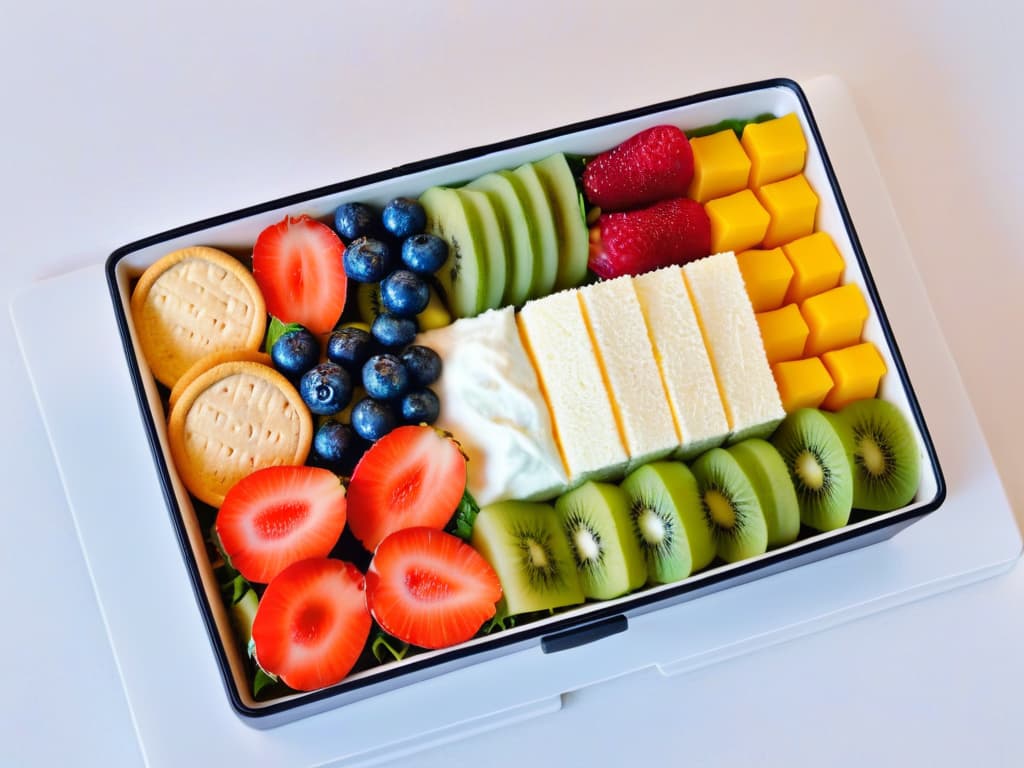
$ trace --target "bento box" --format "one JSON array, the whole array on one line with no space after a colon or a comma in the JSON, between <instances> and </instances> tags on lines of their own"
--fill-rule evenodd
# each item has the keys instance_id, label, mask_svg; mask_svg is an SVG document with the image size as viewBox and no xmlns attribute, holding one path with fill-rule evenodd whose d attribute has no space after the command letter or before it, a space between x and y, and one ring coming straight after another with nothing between
<instances>
[{"instance_id":1,"label":"bento box","mask_svg":"<svg viewBox=\"0 0 1024 768\"><path fill-rule=\"evenodd\" d=\"M106 274L130 372L172 523L232 708L250 725L266 728L532 646L569 657L577 646L629 629L629 618L886 538L943 504L945 488L938 458L869 270L862 248L807 100L795 81L776 79L711 91L418 162L189 224L121 247L107 258Z\"/></svg>"}]
</instances>

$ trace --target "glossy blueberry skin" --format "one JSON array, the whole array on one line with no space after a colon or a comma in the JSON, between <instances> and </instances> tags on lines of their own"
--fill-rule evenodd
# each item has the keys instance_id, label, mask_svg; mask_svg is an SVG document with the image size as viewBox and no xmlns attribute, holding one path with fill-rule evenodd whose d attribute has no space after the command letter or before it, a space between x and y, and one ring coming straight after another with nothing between
<instances>
[{"instance_id":1,"label":"glossy blueberry skin","mask_svg":"<svg viewBox=\"0 0 1024 768\"><path fill-rule=\"evenodd\" d=\"M353 464L362 451L361 441L351 426L334 421L327 421L318 428L314 436L313 445L314 458L328 468L337 469Z\"/></svg>"},{"instance_id":2,"label":"glossy blueberry skin","mask_svg":"<svg viewBox=\"0 0 1024 768\"><path fill-rule=\"evenodd\" d=\"M344 409L350 402L353 390L351 378L347 371L338 364L329 361L318 364L303 375L299 383L299 394L312 413L316 415L333 415Z\"/></svg>"},{"instance_id":3,"label":"glossy blueberry skin","mask_svg":"<svg viewBox=\"0 0 1024 768\"><path fill-rule=\"evenodd\" d=\"M357 282L372 283L380 281L391 272L394 265L390 246L384 241L369 237L360 237L349 244L343 255L343 265L346 275Z\"/></svg>"},{"instance_id":4,"label":"glossy blueberry skin","mask_svg":"<svg viewBox=\"0 0 1024 768\"><path fill-rule=\"evenodd\" d=\"M371 326L371 332L374 338L384 346L391 348L399 348L410 344L415 338L418 328L416 320L412 318L397 317L388 313L384 313L377 316Z\"/></svg>"},{"instance_id":5,"label":"glossy blueberry skin","mask_svg":"<svg viewBox=\"0 0 1024 768\"><path fill-rule=\"evenodd\" d=\"M376 215L370 207L361 203L346 203L339 206L335 211L334 220L335 229L341 238L346 242L375 233L377 229Z\"/></svg>"},{"instance_id":6,"label":"glossy blueberry skin","mask_svg":"<svg viewBox=\"0 0 1024 768\"><path fill-rule=\"evenodd\" d=\"M279 337L271 348L271 357L276 369L289 378L295 380L318 363L319 357L319 346L315 337L305 328L287 332Z\"/></svg>"},{"instance_id":7,"label":"glossy blueberry skin","mask_svg":"<svg viewBox=\"0 0 1024 768\"><path fill-rule=\"evenodd\" d=\"M430 297L429 287L422 277L409 270L399 269L394 271L384 278L380 285L381 302L385 311L397 317L413 317L425 309Z\"/></svg>"},{"instance_id":8,"label":"glossy blueberry skin","mask_svg":"<svg viewBox=\"0 0 1024 768\"><path fill-rule=\"evenodd\" d=\"M398 420L392 407L387 403L367 397L357 402L353 408L351 416L352 427L356 434L368 441L376 441L394 429L398 424Z\"/></svg>"},{"instance_id":9,"label":"glossy blueberry skin","mask_svg":"<svg viewBox=\"0 0 1024 768\"><path fill-rule=\"evenodd\" d=\"M413 235L403 241L401 249L401 260L409 269L419 274L434 274L447 260L449 249L447 242L435 235L427 233Z\"/></svg>"},{"instance_id":10,"label":"glossy blueberry skin","mask_svg":"<svg viewBox=\"0 0 1024 768\"><path fill-rule=\"evenodd\" d=\"M327 344L326 354L329 360L342 366L352 374L358 374L362 367L372 354L375 346L373 336L362 328L352 327L345 327L333 332L329 338Z\"/></svg>"},{"instance_id":11,"label":"glossy blueberry skin","mask_svg":"<svg viewBox=\"0 0 1024 768\"><path fill-rule=\"evenodd\" d=\"M400 197L392 200L384 207L381 218L385 229L396 237L403 238L423 232L426 225L426 215L424 209L415 199Z\"/></svg>"},{"instance_id":12,"label":"glossy blueberry skin","mask_svg":"<svg viewBox=\"0 0 1024 768\"><path fill-rule=\"evenodd\" d=\"M425 387L435 382L440 376L442 369L442 362L440 356L431 348L420 345L413 345L408 347L400 357L409 375L410 380L414 386Z\"/></svg>"},{"instance_id":13,"label":"glossy blueberry skin","mask_svg":"<svg viewBox=\"0 0 1024 768\"><path fill-rule=\"evenodd\" d=\"M371 357L362 368L362 380L364 389L370 397L381 400L388 400L397 399L404 395L409 387L409 378L407 370L399 358L393 354L383 353Z\"/></svg>"},{"instance_id":14,"label":"glossy blueberry skin","mask_svg":"<svg viewBox=\"0 0 1024 768\"><path fill-rule=\"evenodd\" d=\"M439 416L440 408L440 402L435 393L429 389L424 388L410 391L400 400L400 408L403 421L409 424L418 424L422 423L433 424Z\"/></svg>"}]
</instances>

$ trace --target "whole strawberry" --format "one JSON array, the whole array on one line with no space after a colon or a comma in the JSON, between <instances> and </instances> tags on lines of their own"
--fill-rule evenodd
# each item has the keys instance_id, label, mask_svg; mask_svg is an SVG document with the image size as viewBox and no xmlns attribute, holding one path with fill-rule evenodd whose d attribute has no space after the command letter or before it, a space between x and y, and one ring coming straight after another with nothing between
<instances>
[{"instance_id":1,"label":"whole strawberry","mask_svg":"<svg viewBox=\"0 0 1024 768\"><path fill-rule=\"evenodd\" d=\"M692 149L686 136L677 126L659 125L640 132L613 149L599 155L586 165L583 175L583 184L588 201L606 211L616 211L634 208L666 199L685 196L693 175L694 165Z\"/></svg>"},{"instance_id":2,"label":"whole strawberry","mask_svg":"<svg viewBox=\"0 0 1024 768\"><path fill-rule=\"evenodd\" d=\"M709 255L711 238L710 221L702 205L689 198L676 198L663 201L643 209L602 215L598 223L591 231L589 268L602 278L608 279L626 274L637 275L669 265L679 265Z\"/></svg>"}]
</instances>

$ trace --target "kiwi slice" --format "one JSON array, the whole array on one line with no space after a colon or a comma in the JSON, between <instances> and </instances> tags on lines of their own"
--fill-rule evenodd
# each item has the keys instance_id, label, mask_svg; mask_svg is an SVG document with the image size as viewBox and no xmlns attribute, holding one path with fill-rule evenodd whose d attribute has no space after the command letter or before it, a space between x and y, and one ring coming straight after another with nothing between
<instances>
[{"instance_id":1,"label":"kiwi slice","mask_svg":"<svg viewBox=\"0 0 1024 768\"><path fill-rule=\"evenodd\" d=\"M782 457L794 485L800 510L800 517L803 524L820 531L827 531L842 527L847 523L852 509L853 489L851 466L839 434L828 416L816 409L804 408L788 414L770 440Z\"/></svg>"},{"instance_id":2,"label":"kiwi slice","mask_svg":"<svg viewBox=\"0 0 1024 768\"><path fill-rule=\"evenodd\" d=\"M524 201L520 196L520 188L509 177L496 173L488 173L469 184L468 188L481 190L489 196L497 214L504 236L509 265L505 291L502 300L504 304L521 305L529 298L534 274L535 255L533 248L534 235L532 221L527 217Z\"/></svg>"},{"instance_id":3,"label":"kiwi slice","mask_svg":"<svg viewBox=\"0 0 1024 768\"><path fill-rule=\"evenodd\" d=\"M584 594L589 598L608 599L622 595L643 585L647 578L647 568L639 544L632 534L629 500L622 489L612 484L589 481L558 498L555 507L567 538Z\"/></svg>"},{"instance_id":4,"label":"kiwi slice","mask_svg":"<svg viewBox=\"0 0 1024 768\"><path fill-rule=\"evenodd\" d=\"M357 307L360 320L371 327L378 315L383 314L379 283L357 283Z\"/></svg>"},{"instance_id":5,"label":"kiwi slice","mask_svg":"<svg viewBox=\"0 0 1024 768\"><path fill-rule=\"evenodd\" d=\"M732 455L748 478L759 500L766 524L769 549L791 543L798 538L800 527L800 513L795 488L780 454L769 442L758 438L750 438L725 449Z\"/></svg>"},{"instance_id":6,"label":"kiwi slice","mask_svg":"<svg viewBox=\"0 0 1024 768\"><path fill-rule=\"evenodd\" d=\"M510 172L502 172L518 184L523 194L526 212L530 221L534 224L538 237L537 246L535 250L536 258L531 293L532 297L546 296L554 291L559 267L559 258L557 233L551 201L545 189L535 166L531 163L527 163Z\"/></svg>"},{"instance_id":7,"label":"kiwi slice","mask_svg":"<svg viewBox=\"0 0 1024 768\"><path fill-rule=\"evenodd\" d=\"M580 195L574 175L564 154L558 153L533 164L548 194L553 215L559 247L559 262L555 288L559 290L579 285L586 278L589 255L589 234L580 200Z\"/></svg>"},{"instance_id":8,"label":"kiwi slice","mask_svg":"<svg viewBox=\"0 0 1024 768\"><path fill-rule=\"evenodd\" d=\"M581 603L585 598L566 537L554 508L548 504L535 502L505 501L482 507L474 523L471 544L493 567L503 588L503 599L509 616Z\"/></svg>"},{"instance_id":9,"label":"kiwi slice","mask_svg":"<svg viewBox=\"0 0 1024 768\"><path fill-rule=\"evenodd\" d=\"M683 579L708 564L714 558L714 549L700 516L696 482L688 468L679 462L661 461L641 466L630 473L620 486L628 498L633 537L639 545L646 564L648 581L655 583L667 583Z\"/></svg>"},{"instance_id":10,"label":"kiwi slice","mask_svg":"<svg viewBox=\"0 0 1024 768\"><path fill-rule=\"evenodd\" d=\"M456 191L468 210L474 213L480 226L483 242L485 260L483 310L502 307L502 298L505 293L508 269L508 258L506 252L504 234L491 198L480 190L461 188Z\"/></svg>"},{"instance_id":11,"label":"kiwi slice","mask_svg":"<svg viewBox=\"0 0 1024 768\"><path fill-rule=\"evenodd\" d=\"M723 448L713 448L700 456L692 465L692 471L697 480L705 521L712 534L718 556L726 562L734 562L761 554L767 550L768 540L767 526L758 496L751 482L733 455Z\"/></svg>"},{"instance_id":12,"label":"kiwi slice","mask_svg":"<svg viewBox=\"0 0 1024 768\"><path fill-rule=\"evenodd\" d=\"M832 417L852 468L853 486L852 506L858 509L882 512L895 510L911 502L917 491L920 477L920 458L911 426L899 408L884 400L873 398L852 402Z\"/></svg>"},{"instance_id":13,"label":"kiwi slice","mask_svg":"<svg viewBox=\"0 0 1024 768\"><path fill-rule=\"evenodd\" d=\"M483 311L488 297L488 284L490 267L482 225L475 209L468 206L454 189L443 187L430 187L418 198L425 211L427 219L426 231L444 239L449 245L448 259L437 272L437 280L454 317L471 317Z\"/></svg>"}]
</instances>

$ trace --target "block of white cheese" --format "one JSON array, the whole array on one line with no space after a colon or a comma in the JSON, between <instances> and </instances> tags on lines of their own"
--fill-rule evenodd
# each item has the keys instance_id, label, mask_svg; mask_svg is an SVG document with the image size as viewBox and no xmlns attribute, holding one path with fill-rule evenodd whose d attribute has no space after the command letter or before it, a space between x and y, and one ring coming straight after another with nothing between
<instances>
[{"instance_id":1,"label":"block of white cheese","mask_svg":"<svg viewBox=\"0 0 1024 768\"><path fill-rule=\"evenodd\" d=\"M729 426L712 367L696 315L691 302L681 268L676 265L635 277L633 283L654 349L661 376L680 438L678 456L689 458L723 442L729 433Z\"/></svg>"},{"instance_id":2,"label":"block of white cheese","mask_svg":"<svg viewBox=\"0 0 1024 768\"><path fill-rule=\"evenodd\" d=\"M526 303L518 315L519 328L526 348L533 362L552 415L555 435L570 483L575 484L591 477L613 477L620 474L627 464L628 455L622 441L598 362L584 318L577 289L571 289Z\"/></svg>"},{"instance_id":3,"label":"block of white cheese","mask_svg":"<svg viewBox=\"0 0 1024 768\"><path fill-rule=\"evenodd\" d=\"M730 428L729 441L735 441L751 436L767 436L785 416L781 401L768 361L755 317L735 255L731 251L717 254L689 263L682 268L709 354Z\"/></svg>"},{"instance_id":4,"label":"block of white cheese","mask_svg":"<svg viewBox=\"0 0 1024 768\"><path fill-rule=\"evenodd\" d=\"M458 320L451 325L421 333L415 342L434 349L442 357L442 376L431 387L440 399L440 414L435 426L448 431L458 440L468 458L467 487L480 506L510 499L547 499L559 495L567 486L567 479L554 437L548 408L532 365L521 342L512 307Z\"/></svg>"},{"instance_id":5,"label":"block of white cheese","mask_svg":"<svg viewBox=\"0 0 1024 768\"><path fill-rule=\"evenodd\" d=\"M630 458L630 465L637 465L665 457L679 446L680 441L637 295L630 276L590 284L579 291L585 318L598 359L620 433Z\"/></svg>"}]
</instances>

